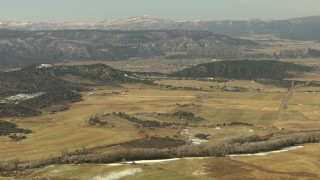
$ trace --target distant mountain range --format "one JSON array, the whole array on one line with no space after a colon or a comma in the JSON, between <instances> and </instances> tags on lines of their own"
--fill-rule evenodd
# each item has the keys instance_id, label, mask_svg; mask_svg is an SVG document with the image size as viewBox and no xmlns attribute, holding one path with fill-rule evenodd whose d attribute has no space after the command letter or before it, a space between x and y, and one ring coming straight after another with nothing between
<instances>
[{"instance_id":1,"label":"distant mountain range","mask_svg":"<svg viewBox=\"0 0 320 180\"><path fill-rule=\"evenodd\" d=\"M154 18L149 16L139 16L126 19L116 20L108 20L98 23L93 23L89 24L83 23L60 23L62 24L46 23L10 22L6 21L0 22L0 29L23 30L59 30L72 29L119 30L194 30L199 30L212 32L216 34L223 34L234 37L246 36L262 34L272 34L284 38L300 40L320 40L320 16L306 17L282 20L262 20L260 19L244 21L234 21L230 20L220 21L174 21Z\"/></svg>"},{"instance_id":2,"label":"distant mountain range","mask_svg":"<svg viewBox=\"0 0 320 180\"><path fill-rule=\"evenodd\" d=\"M66 60L122 60L139 57L140 58L146 58L158 56L175 59L178 58L230 58L240 56L243 50L260 46L253 41L234 38L205 31L160 30L138 31L123 31L115 30L111 31L97 30L78 30L24 31L0 30L0 67L18 67L27 65L33 63L54 63Z\"/></svg>"},{"instance_id":3,"label":"distant mountain range","mask_svg":"<svg viewBox=\"0 0 320 180\"><path fill-rule=\"evenodd\" d=\"M253 41L237 38L240 37L263 34L271 34L283 38L302 40L320 40L320 16L309 17L284 20L260 20L238 21L175 21L159 19L148 16L140 16L119 20L109 20L98 23L88 24L64 23L60 24L44 23L0 22L0 67L19 67L34 63L55 63L67 60L124 60L132 58L138 58L163 57L169 59L214 58L227 59L258 58L277 59L275 58L320 57L320 52L314 49L282 49L271 54L255 53L250 53L253 49L261 47L261 45Z\"/></svg>"}]
</instances>

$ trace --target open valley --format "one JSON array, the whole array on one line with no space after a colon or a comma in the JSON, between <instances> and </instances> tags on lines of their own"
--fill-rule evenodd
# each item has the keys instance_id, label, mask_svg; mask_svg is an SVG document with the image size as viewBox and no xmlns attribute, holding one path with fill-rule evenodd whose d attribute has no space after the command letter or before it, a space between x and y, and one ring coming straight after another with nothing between
<instances>
[{"instance_id":1,"label":"open valley","mask_svg":"<svg viewBox=\"0 0 320 180\"><path fill-rule=\"evenodd\" d=\"M305 132L315 132L320 131L319 112L320 100L320 89L316 86L305 85L300 87L295 87L286 107L275 120L276 115L288 90L286 87L259 83L252 80L187 79L153 77L156 84L148 84L136 82L121 83L117 85L99 85L98 81L89 83L90 90L82 92L83 100L71 104L67 110L57 111L61 105L57 104L42 109L42 114L32 117L5 117L1 119L15 124L20 128L32 130L25 140L14 142L9 138L1 136L0 145L2 165L15 161L20 164L37 162L52 158L85 153L89 158L89 154L111 153L116 151L129 152L135 148L153 148L162 149L179 148L179 146L201 147L203 144L214 145L226 142L231 138L257 135L263 137L275 136ZM114 176L136 179L145 178L150 176L159 179L166 179L170 177L177 179L199 179L217 177L225 178L240 177L251 179L296 178L311 179L319 177L319 162L312 157L319 156L319 144L304 144L302 148L295 150L262 156L227 157L222 157L184 158L178 160L149 163L137 163L113 166L106 164L73 164L59 165L55 163L46 165L42 168L28 169L15 176L19 179L47 178L94 179L101 179ZM64 75L63 79L69 82L87 82L82 78L76 78ZM292 163L299 163L303 167L299 170L285 166L285 161L288 165ZM230 168L239 174L228 175L221 170L224 165L224 171ZM188 173L178 168L182 162L189 169ZM279 157L288 159L277 163L273 161ZM148 125L148 121L156 123ZM12 175L1 174L5 177ZM98 119L95 123L92 119ZM155 144L150 147L147 144Z\"/></svg>"},{"instance_id":2,"label":"open valley","mask_svg":"<svg viewBox=\"0 0 320 180\"><path fill-rule=\"evenodd\" d=\"M218 0L187 1L145 0L67 0L20 0L10 1L0 0L0 180L320 180L320 0L234 0L230 1Z\"/></svg>"}]
</instances>

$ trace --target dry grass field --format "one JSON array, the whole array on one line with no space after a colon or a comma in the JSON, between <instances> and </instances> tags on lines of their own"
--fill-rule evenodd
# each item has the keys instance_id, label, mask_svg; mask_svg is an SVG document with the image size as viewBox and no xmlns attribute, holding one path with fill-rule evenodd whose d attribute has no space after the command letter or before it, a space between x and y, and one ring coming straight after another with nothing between
<instances>
[{"instance_id":1,"label":"dry grass field","mask_svg":"<svg viewBox=\"0 0 320 180\"><path fill-rule=\"evenodd\" d=\"M66 149L71 152L85 148L104 147L110 145L143 138L147 135L163 137L173 137L178 134L178 130L165 128L151 129L146 127L143 135L133 123L121 118L113 117L108 119L110 125L104 126L97 126L89 125L88 121L93 115L117 112L123 112L143 118L152 118L151 113L173 113L179 111L187 111L204 118L203 122L189 123L191 127L186 127L188 133L183 135L186 140L197 133L207 133L211 135L208 139L208 143L215 143L224 140L229 137L251 134L265 135L280 131L279 129L270 127L287 89L268 86L249 81L231 81L223 85L245 87L254 89L261 88L261 92L253 90L242 92L236 92L213 90L210 86L220 86L224 84L191 80L164 79L157 82L159 84L170 85L178 87L196 87L211 91L183 90L172 90L157 86L152 86L140 84L122 84L122 87L110 87L98 86L89 92L83 93L84 101L73 103L67 111L52 113L46 113L37 117L23 118L9 118L3 119L14 123L23 128L31 129L34 133L25 140L18 142L12 142L7 138L0 138L0 161L5 161L18 158L21 162L60 155L62 150ZM40 169L24 171L17 179L39 179L43 178L58 179L109 179L113 176L128 179L298 179L313 179L320 178L319 160L314 157L320 157L319 144L313 144L297 150L259 157L255 156L230 158L215 158L183 159L160 163L150 163L135 165L122 165L116 166L99 164L93 165L53 165ZM290 130L301 130L320 129L320 95L318 87L301 87L294 90L293 95L289 101L288 108L281 113L275 126ZM218 128L209 128L208 125L215 124L229 123L231 122L242 122L254 124L251 126L229 126ZM181 123L181 120L172 118L158 118L159 121ZM108 151L117 149L102 148L98 151ZM289 165L294 163L300 164L301 168ZM112 94L116 91L121 93Z\"/></svg>"},{"instance_id":2,"label":"dry grass field","mask_svg":"<svg viewBox=\"0 0 320 180\"><path fill-rule=\"evenodd\" d=\"M320 171L320 144L306 144L305 147L283 153L278 153L270 154L266 156L248 156L236 157L235 160L241 161L250 164L268 169L270 171L276 171L290 174L288 173L299 175L299 174L303 175L310 176L310 179L319 179Z\"/></svg>"},{"instance_id":3,"label":"dry grass field","mask_svg":"<svg viewBox=\"0 0 320 180\"><path fill-rule=\"evenodd\" d=\"M201 81L197 80L183 80L171 79L163 79L155 82L162 85L170 85L174 87L190 87L205 90L217 90L230 87L238 87L247 89L247 91L251 91L268 92L286 92L286 88L279 88L277 87L264 85L260 83L254 82L256 81L235 80L230 80L226 82L219 82L218 78L215 83L214 81L216 80L205 80L205 79Z\"/></svg>"},{"instance_id":4,"label":"dry grass field","mask_svg":"<svg viewBox=\"0 0 320 180\"><path fill-rule=\"evenodd\" d=\"M279 126L285 127L289 129L301 129L312 130L310 129L318 130L320 127L320 120L319 122L320 114L320 93L317 91L318 87L302 87L304 88L299 88L295 90L292 97L289 102L288 107L280 116L280 120L276 123Z\"/></svg>"},{"instance_id":5,"label":"dry grass field","mask_svg":"<svg viewBox=\"0 0 320 180\"><path fill-rule=\"evenodd\" d=\"M313 157L319 156L319 145L306 145L306 147L288 152L271 154L264 156L255 156L224 158L191 158L173 159L161 162L153 161L138 161L134 164L123 165L119 164L81 165L54 165L35 171L25 172L22 179L39 179L43 178L58 179L90 179L94 180L107 179L128 179L132 180L141 179L195 179L253 179L251 180L259 179L263 180L268 179L279 179L283 180L292 179L309 179L311 180L319 178L319 161ZM293 163L300 166L292 166Z\"/></svg>"},{"instance_id":6,"label":"dry grass field","mask_svg":"<svg viewBox=\"0 0 320 180\"><path fill-rule=\"evenodd\" d=\"M272 54L280 51L287 50L307 49L309 48L317 50L320 50L320 43L317 41L299 41L295 40L283 39L277 37L273 35L259 35L255 36L244 37L245 39L249 39L258 42L265 45L264 47L255 49L256 50L252 50L257 53L261 53Z\"/></svg>"}]
</instances>

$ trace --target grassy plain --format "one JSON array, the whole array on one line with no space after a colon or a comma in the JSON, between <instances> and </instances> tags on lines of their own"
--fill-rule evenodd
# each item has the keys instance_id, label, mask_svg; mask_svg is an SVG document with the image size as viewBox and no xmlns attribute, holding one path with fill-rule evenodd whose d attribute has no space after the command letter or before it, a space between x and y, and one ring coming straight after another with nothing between
<instances>
[{"instance_id":1,"label":"grassy plain","mask_svg":"<svg viewBox=\"0 0 320 180\"><path fill-rule=\"evenodd\" d=\"M235 159L246 163L265 168L271 171L285 172L293 174L305 174L306 176L310 176L310 179L315 178L313 179L318 179L320 174L320 162L318 157L320 157L320 144L306 144L305 147L291 151L283 153L278 153L270 154L266 156L248 156L236 157Z\"/></svg>"},{"instance_id":2,"label":"grassy plain","mask_svg":"<svg viewBox=\"0 0 320 180\"><path fill-rule=\"evenodd\" d=\"M131 115L139 114L160 113L171 113L182 110L192 112L197 116L203 117L205 121L198 123L189 123L200 127L186 127L191 135L203 132L210 134L209 143L215 143L230 137L254 133L262 135L280 131L276 128L271 128L271 123L287 90L282 88L272 87L249 81L233 81L227 85L231 85L256 88L263 88L262 92L253 91L243 92L234 92L210 90L210 86L215 83L190 80L180 80L168 79L158 82L166 85L203 88L211 91L171 90L163 87L138 84L122 84L122 87L111 87L97 86L92 91L83 93L84 101L78 102L71 105L69 110L63 112L47 113L36 117L24 118L8 118L4 120L16 123L19 127L31 129L34 133L25 140L18 142L12 142L7 138L0 138L0 160L5 161L12 159L17 159L21 161L36 160L54 155L60 155L62 149L68 149L69 153L84 147L91 148L110 145L137 139L144 137L133 123L120 118L107 119L114 127L108 125L103 127L90 125L86 122L93 114L103 114L115 112L124 112ZM115 172L123 171L127 169L138 169L144 171L125 178L130 179L222 179L226 178L257 179L273 179L308 178L312 179L319 170L319 161L311 158L318 156L319 145L315 145L308 145L304 148L290 152L259 157L243 157L233 160L226 158L184 159L158 164L114 166L104 165L56 165L45 167L29 174L24 174L22 179L29 179L49 177L55 179L97 179L105 177ZM301 130L320 129L320 94L308 92L319 89L316 87L302 87L294 90L293 96L289 101L288 108L280 114L279 119L275 125L286 130ZM151 130L146 128L146 134L163 137L173 137L177 134L177 130L162 128ZM229 122L241 122L252 123L254 126L230 126L219 128L209 128L208 125ZM290 163L300 163L304 163L301 169L290 168ZM160 121L173 122L179 122L179 119L165 118ZM286 156L290 161L284 162ZM304 172L297 175L293 172ZM115 90L119 94L112 94ZM184 107L180 105L191 105ZM303 173L308 173L304 177ZM236 173L227 173L231 171Z\"/></svg>"},{"instance_id":3,"label":"grassy plain","mask_svg":"<svg viewBox=\"0 0 320 180\"><path fill-rule=\"evenodd\" d=\"M319 111L320 103L320 93L314 90L319 88L315 87L301 87L303 88L298 88L294 91L293 95L288 104L288 108L280 115L280 121L276 124L290 129L297 129L316 130L320 129L320 120L319 122L320 114L320 109Z\"/></svg>"},{"instance_id":4,"label":"grassy plain","mask_svg":"<svg viewBox=\"0 0 320 180\"><path fill-rule=\"evenodd\" d=\"M319 156L318 145L308 145L304 148L284 153L272 154L264 156L254 156L230 158L186 158L154 163L149 162L125 165L53 165L37 171L27 172L23 179L47 178L54 179L110 179L114 178L134 180L139 179L157 179L161 180L170 179L218 179L259 179L263 180L268 179L278 179L282 180L293 179L317 179L319 176L319 161L313 157ZM292 164L299 164L299 166L292 166Z\"/></svg>"},{"instance_id":5,"label":"grassy plain","mask_svg":"<svg viewBox=\"0 0 320 180\"><path fill-rule=\"evenodd\" d=\"M277 87L264 85L260 83L254 82L256 81L235 80L231 80L226 82L210 82L210 80L205 80L201 81L197 80L186 80L168 79L164 79L162 80L156 81L156 83L164 85L170 85L174 87L190 87L205 90L217 90L221 89L225 87L239 87L248 89L248 91L255 91L259 90L259 92L286 92L286 89ZM219 79L215 80L219 81Z\"/></svg>"},{"instance_id":6,"label":"grassy plain","mask_svg":"<svg viewBox=\"0 0 320 180\"><path fill-rule=\"evenodd\" d=\"M33 133L25 140L18 142L12 142L8 137L0 136L0 163L8 160L17 159L23 162L60 155L62 151L66 149L71 152L85 148L100 152L117 151L118 147L107 147L111 145L143 138L147 135L173 138L179 133L178 129L170 128L144 128L144 133L133 123L121 118L114 117L108 118L109 126L90 126L87 121L94 115L116 112L124 112L133 116L165 122L181 123L181 120L174 118L155 118L151 113L173 113L179 111L187 111L204 118L204 122L191 123L185 128L188 133L179 135L188 140L198 133L207 133L211 135L208 139L208 143L217 143L231 137L252 134L265 135L282 131L320 130L320 87L312 86L295 88L286 108L281 112L274 128L270 126L288 89L265 85L251 81L235 81L231 80L226 83L210 82L191 80L181 80L170 78L158 77L156 83L176 87L183 87L196 88L200 90L172 90L163 87L138 84L122 84L122 88L110 86L94 86L99 82L77 77L67 76L62 79L72 82L89 84L94 90L83 93L84 101L73 103L67 111L52 113L46 111L43 115L27 118L7 118L3 120L15 123L21 128L31 129ZM148 163L136 165L121 165L115 166L104 164L61 165L51 165L43 168L24 171L15 179L90 179L94 180L118 178L129 179L254 179L320 179L320 144L308 144L302 148L286 152L270 154L265 156L248 156L229 158L186 158L160 163ZM65 65L72 65L102 63L109 65L113 68L136 72L148 72L157 71L165 73L180 70L202 63L211 62L211 59L181 60L168 60L160 58L151 59L137 59L122 61L76 61L61 63ZM290 51L309 48L320 50L320 43L311 41L304 42L280 39L271 35L261 36L245 37L265 45L252 50L252 54L260 53L272 55L280 51L286 50ZM300 58L288 59L279 60L320 68L320 58ZM320 71L305 73L291 80L307 82L311 80L320 82ZM229 126L209 128L211 124L231 123L238 122L252 123L254 126ZM250 89L244 92L222 91L221 87L234 86ZM0 177L0 179L13 179L13 177ZM129 173L129 176L120 176Z\"/></svg>"},{"instance_id":7,"label":"grassy plain","mask_svg":"<svg viewBox=\"0 0 320 180\"><path fill-rule=\"evenodd\" d=\"M265 45L254 50L253 51L257 53L260 53L273 54L277 52L285 50L287 51L301 49L305 49L312 48L310 49L320 50L320 43L317 41L301 41L285 39L282 39L273 35L256 35L258 36L245 37L245 39L248 39L259 42Z\"/></svg>"}]
</instances>

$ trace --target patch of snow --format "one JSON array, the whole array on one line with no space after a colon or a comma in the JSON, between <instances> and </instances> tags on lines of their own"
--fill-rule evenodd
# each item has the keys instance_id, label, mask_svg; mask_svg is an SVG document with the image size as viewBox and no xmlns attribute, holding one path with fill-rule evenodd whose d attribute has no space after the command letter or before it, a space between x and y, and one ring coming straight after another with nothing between
<instances>
[{"instance_id":1,"label":"patch of snow","mask_svg":"<svg viewBox=\"0 0 320 180\"><path fill-rule=\"evenodd\" d=\"M55 167L55 165L49 165L47 166L46 166L35 171L30 175L32 176L36 176L34 175L38 174L47 169ZM36 177L38 177L37 175Z\"/></svg>"},{"instance_id":2,"label":"patch of snow","mask_svg":"<svg viewBox=\"0 0 320 180\"><path fill-rule=\"evenodd\" d=\"M41 64L36 67L38 69L43 69L53 67L53 65L49 64Z\"/></svg>"},{"instance_id":3,"label":"patch of snow","mask_svg":"<svg viewBox=\"0 0 320 180\"><path fill-rule=\"evenodd\" d=\"M183 135L189 136L188 137L188 138L191 142L192 145L198 145L205 142L209 142L207 141L209 140L201 139L194 137L194 134L190 133L188 129L183 129L181 133Z\"/></svg>"},{"instance_id":4,"label":"patch of snow","mask_svg":"<svg viewBox=\"0 0 320 180\"><path fill-rule=\"evenodd\" d=\"M125 164L119 163L112 163L110 164L106 164L109 166L120 166Z\"/></svg>"},{"instance_id":5,"label":"patch of snow","mask_svg":"<svg viewBox=\"0 0 320 180\"><path fill-rule=\"evenodd\" d=\"M203 168L201 168L201 169L196 171L192 173L192 175L199 176L203 176L207 174Z\"/></svg>"},{"instance_id":6,"label":"patch of snow","mask_svg":"<svg viewBox=\"0 0 320 180\"><path fill-rule=\"evenodd\" d=\"M107 49L98 49L101 51L105 52L109 52L109 50Z\"/></svg>"},{"instance_id":7,"label":"patch of snow","mask_svg":"<svg viewBox=\"0 0 320 180\"><path fill-rule=\"evenodd\" d=\"M49 172L51 174L57 175L62 173L63 172L67 171L71 171L79 169L80 168L69 168L63 167L63 170L62 168L54 170Z\"/></svg>"},{"instance_id":8,"label":"patch of snow","mask_svg":"<svg viewBox=\"0 0 320 180\"><path fill-rule=\"evenodd\" d=\"M144 16L139 16L127 18L126 19L114 20L107 20L103 22L99 25L111 26L116 25L133 25L137 24L138 25L145 24L162 23L171 23L174 21L169 20L153 18L153 17L146 15L142 15Z\"/></svg>"},{"instance_id":9,"label":"patch of snow","mask_svg":"<svg viewBox=\"0 0 320 180\"><path fill-rule=\"evenodd\" d=\"M144 16L139 16L133 17L126 19L122 20L125 22L139 21L152 20L153 18L152 17L147 15L142 15Z\"/></svg>"},{"instance_id":10,"label":"patch of snow","mask_svg":"<svg viewBox=\"0 0 320 180\"><path fill-rule=\"evenodd\" d=\"M108 164L110 166L115 166L126 165L141 164L145 164L160 163L172 161L178 160L181 158L174 158L170 159L166 159L152 160L146 160L132 161L128 161L120 163L116 163Z\"/></svg>"},{"instance_id":11,"label":"patch of snow","mask_svg":"<svg viewBox=\"0 0 320 180\"><path fill-rule=\"evenodd\" d=\"M14 22L9 25L16 26L24 26L32 24L33 23L25 22Z\"/></svg>"},{"instance_id":12,"label":"patch of snow","mask_svg":"<svg viewBox=\"0 0 320 180\"><path fill-rule=\"evenodd\" d=\"M13 46L13 43L11 41L7 40L0 40L0 44L3 45Z\"/></svg>"},{"instance_id":13,"label":"patch of snow","mask_svg":"<svg viewBox=\"0 0 320 180\"><path fill-rule=\"evenodd\" d=\"M191 141L192 141L191 144L194 145L199 145L205 142L208 142L208 140L196 138L192 138Z\"/></svg>"},{"instance_id":14,"label":"patch of snow","mask_svg":"<svg viewBox=\"0 0 320 180\"><path fill-rule=\"evenodd\" d=\"M297 149L303 148L305 146L292 146L294 147L290 147L284 148L280 150L265 152L256 153L252 154L241 154L229 155L229 157L234 157L249 156L264 156L270 154L285 152L286 152Z\"/></svg>"},{"instance_id":15,"label":"patch of snow","mask_svg":"<svg viewBox=\"0 0 320 180\"><path fill-rule=\"evenodd\" d=\"M187 157L185 158L180 158L183 159L189 160L200 159L207 159L211 157Z\"/></svg>"},{"instance_id":16,"label":"patch of snow","mask_svg":"<svg viewBox=\"0 0 320 180\"><path fill-rule=\"evenodd\" d=\"M132 79L139 79L139 78L132 76L130 76L126 74L124 74L124 76Z\"/></svg>"},{"instance_id":17,"label":"patch of snow","mask_svg":"<svg viewBox=\"0 0 320 180\"><path fill-rule=\"evenodd\" d=\"M96 176L90 179L93 180L115 180L123 178L129 176L135 175L135 174L143 172L144 171L140 168L130 168L132 169L128 169L117 172L113 172L109 174L106 176Z\"/></svg>"},{"instance_id":18,"label":"patch of snow","mask_svg":"<svg viewBox=\"0 0 320 180\"><path fill-rule=\"evenodd\" d=\"M50 165L52 166L48 166L48 168L40 169L42 170L41 172L43 173L45 169L47 170L50 168L53 168L53 170L49 170L50 171L46 172L46 175L50 177L50 176L54 176L61 175L63 173L65 173L69 171L69 172L71 171L78 170L79 168L78 166L72 165L64 165L60 166Z\"/></svg>"},{"instance_id":19,"label":"patch of snow","mask_svg":"<svg viewBox=\"0 0 320 180\"><path fill-rule=\"evenodd\" d=\"M10 96L2 100L0 100L0 103L12 103L19 104L20 101L23 101L35 98L44 94L43 92L38 92L40 93L28 94L19 94L12 96Z\"/></svg>"},{"instance_id":20,"label":"patch of snow","mask_svg":"<svg viewBox=\"0 0 320 180\"><path fill-rule=\"evenodd\" d=\"M138 164L142 164L155 163L159 163L171 161L179 160L179 158L171 158L173 159L168 159L154 160L146 160L134 161L134 163Z\"/></svg>"}]
</instances>

